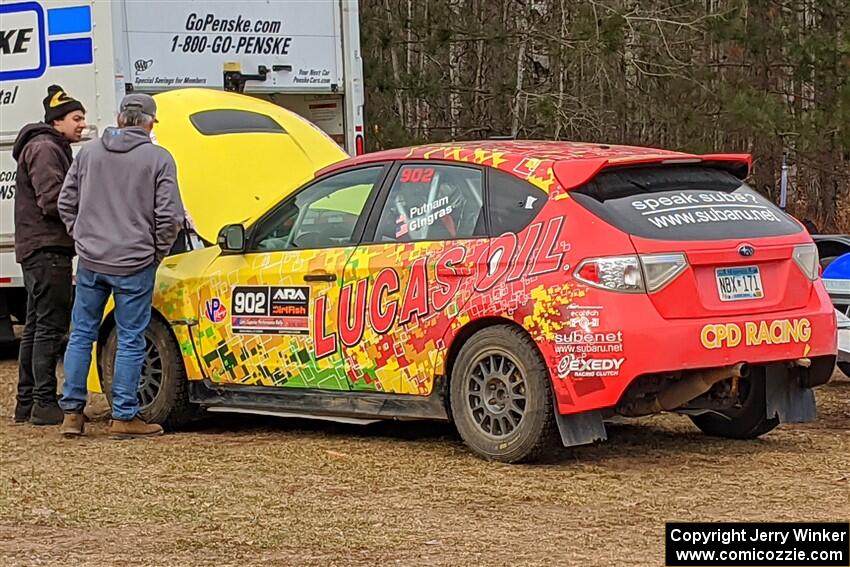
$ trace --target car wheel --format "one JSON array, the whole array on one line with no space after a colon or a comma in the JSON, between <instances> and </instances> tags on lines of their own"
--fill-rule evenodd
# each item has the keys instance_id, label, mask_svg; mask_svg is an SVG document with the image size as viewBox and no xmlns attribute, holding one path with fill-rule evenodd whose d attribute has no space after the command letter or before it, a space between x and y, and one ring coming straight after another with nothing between
<instances>
[{"instance_id":1,"label":"car wheel","mask_svg":"<svg viewBox=\"0 0 850 567\"><path fill-rule=\"evenodd\" d=\"M839 369L845 376L846 377L850 378L850 362L842 361L843 362L838 362L837 365Z\"/></svg>"},{"instance_id":2,"label":"car wheel","mask_svg":"<svg viewBox=\"0 0 850 567\"><path fill-rule=\"evenodd\" d=\"M774 429L779 423L778 418L767 418L766 413L765 380L765 372L763 368L753 368L751 375L747 378L741 379L739 384L743 401L739 407L724 411L719 414L709 413L690 417L694 424L707 435L735 439L754 439Z\"/></svg>"},{"instance_id":3,"label":"car wheel","mask_svg":"<svg viewBox=\"0 0 850 567\"><path fill-rule=\"evenodd\" d=\"M146 344L145 357L139 385L138 396L140 407L140 417L149 423L156 423L170 429L175 429L191 421L196 416L196 408L189 402L188 385L179 348L166 323L153 317L145 333ZM100 373L102 390L112 405L111 389L115 366L115 358L118 342L116 326L110 333L104 346Z\"/></svg>"},{"instance_id":4,"label":"car wheel","mask_svg":"<svg viewBox=\"0 0 850 567\"><path fill-rule=\"evenodd\" d=\"M450 404L453 421L464 442L476 453L486 459L511 463L536 460L544 451L555 446L557 432L548 369L533 340L520 330L506 325L486 328L474 334L463 346L451 370L450 385Z\"/></svg>"}]
</instances>

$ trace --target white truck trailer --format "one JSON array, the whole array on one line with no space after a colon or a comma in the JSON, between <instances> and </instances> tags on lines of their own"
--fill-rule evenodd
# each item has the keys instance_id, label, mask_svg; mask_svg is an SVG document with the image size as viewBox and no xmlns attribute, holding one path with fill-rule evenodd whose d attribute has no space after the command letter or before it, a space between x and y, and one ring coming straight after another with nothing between
<instances>
[{"instance_id":1,"label":"white truck trailer","mask_svg":"<svg viewBox=\"0 0 850 567\"><path fill-rule=\"evenodd\" d=\"M43 119L42 101L50 84L59 84L86 106L91 138L113 123L119 100L127 92L157 93L166 90L193 86L237 91L260 97L291 110L309 119L351 154L364 153L362 60L360 54L358 0L269 0L264 2L177 0L150 2L146 0L42 0L32 1L0 0L0 342L13 339L11 319L24 320L25 294L20 269L14 258L14 203L16 168L11 152L16 133L25 124Z\"/></svg>"}]
</instances>

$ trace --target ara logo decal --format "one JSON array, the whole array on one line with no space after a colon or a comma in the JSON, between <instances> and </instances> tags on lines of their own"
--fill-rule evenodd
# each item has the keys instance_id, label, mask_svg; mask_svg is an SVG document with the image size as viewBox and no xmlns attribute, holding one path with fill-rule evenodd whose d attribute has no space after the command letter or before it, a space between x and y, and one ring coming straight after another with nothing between
<instances>
[{"instance_id":1,"label":"ara logo decal","mask_svg":"<svg viewBox=\"0 0 850 567\"><path fill-rule=\"evenodd\" d=\"M272 301L290 301L295 300L306 301L307 297L305 291L306 288L294 287L277 287Z\"/></svg>"},{"instance_id":2,"label":"ara logo decal","mask_svg":"<svg viewBox=\"0 0 850 567\"><path fill-rule=\"evenodd\" d=\"M226 308L217 296L206 301L205 308L205 315L212 323L219 323L223 321L227 314Z\"/></svg>"}]
</instances>

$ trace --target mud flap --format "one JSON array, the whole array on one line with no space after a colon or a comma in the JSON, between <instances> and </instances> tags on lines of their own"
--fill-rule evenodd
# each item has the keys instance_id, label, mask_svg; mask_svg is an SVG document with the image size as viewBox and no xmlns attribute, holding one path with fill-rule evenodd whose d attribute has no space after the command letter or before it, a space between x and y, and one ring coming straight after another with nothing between
<instances>
[{"instance_id":1,"label":"mud flap","mask_svg":"<svg viewBox=\"0 0 850 567\"><path fill-rule=\"evenodd\" d=\"M812 389L800 386L796 377L785 365L779 364L767 366L765 385L765 392L766 414L768 418L777 417L781 423L797 423L810 422L816 420L816 407L814 394Z\"/></svg>"},{"instance_id":2,"label":"mud flap","mask_svg":"<svg viewBox=\"0 0 850 567\"><path fill-rule=\"evenodd\" d=\"M607 438L607 434L601 413L598 411L591 411L573 414L561 415L555 406L555 415L561 439L564 447L568 447L589 444L598 441L605 441Z\"/></svg>"}]
</instances>

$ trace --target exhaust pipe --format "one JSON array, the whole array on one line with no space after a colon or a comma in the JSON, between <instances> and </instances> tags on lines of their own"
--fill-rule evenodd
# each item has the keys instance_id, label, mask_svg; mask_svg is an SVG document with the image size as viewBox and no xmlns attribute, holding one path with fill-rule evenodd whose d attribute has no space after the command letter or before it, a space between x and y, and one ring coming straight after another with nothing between
<instances>
[{"instance_id":1,"label":"exhaust pipe","mask_svg":"<svg viewBox=\"0 0 850 567\"><path fill-rule=\"evenodd\" d=\"M659 413L663 411L670 411L683 405L709 391L713 385L725 379L745 377L749 375L749 366L745 363L739 363L735 365L712 369L695 371L673 383L651 398L645 398L624 406L620 413L627 416L634 417Z\"/></svg>"}]
</instances>

